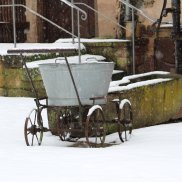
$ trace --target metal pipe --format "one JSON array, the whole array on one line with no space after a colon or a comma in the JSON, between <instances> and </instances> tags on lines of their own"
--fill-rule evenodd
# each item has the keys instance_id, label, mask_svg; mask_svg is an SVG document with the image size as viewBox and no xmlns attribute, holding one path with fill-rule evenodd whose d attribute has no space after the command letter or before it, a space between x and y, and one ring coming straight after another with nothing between
<instances>
[{"instance_id":1,"label":"metal pipe","mask_svg":"<svg viewBox=\"0 0 182 182\"><path fill-rule=\"evenodd\" d=\"M22 4L16 4L13 6L18 7L23 7L24 8L33 14L48 22L54 26L70 35L75 37L76 39L77 37L77 36L68 31L62 27L53 22L45 17L41 15L33 10ZM0 5L0 7L11 7L14 5Z\"/></svg>"},{"instance_id":2,"label":"metal pipe","mask_svg":"<svg viewBox=\"0 0 182 182\"><path fill-rule=\"evenodd\" d=\"M80 35L80 13L78 9L77 11L77 24L78 28L77 26L78 32L78 36L77 34L78 38L78 50L79 60L79 64L81 64L81 48Z\"/></svg>"},{"instance_id":3,"label":"metal pipe","mask_svg":"<svg viewBox=\"0 0 182 182\"><path fill-rule=\"evenodd\" d=\"M132 53L133 67L133 74L135 74L135 22L134 13L134 9L132 9Z\"/></svg>"},{"instance_id":4,"label":"metal pipe","mask_svg":"<svg viewBox=\"0 0 182 182\"><path fill-rule=\"evenodd\" d=\"M14 44L14 48L16 48L16 20L15 7L15 2L16 1L12 0L12 10L13 24L13 36Z\"/></svg>"},{"instance_id":5,"label":"metal pipe","mask_svg":"<svg viewBox=\"0 0 182 182\"><path fill-rule=\"evenodd\" d=\"M69 6L77 10L82 13L83 16L81 16L82 20L86 20L87 18L87 13L83 10L76 6L70 2L66 0L59 0L61 1L68 5Z\"/></svg>"},{"instance_id":6,"label":"metal pipe","mask_svg":"<svg viewBox=\"0 0 182 182\"><path fill-rule=\"evenodd\" d=\"M74 9L75 8L71 7L71 14L72 28L72 42L74 45L75 41L75 37L73 36L74 34ZM71 0L71 3L74 4L74 0Z\"/></svg>"},{"instance_id":7,"label":"metal pipe","mask_svg":"<svg viewBox=\"0 0 182 182\"><path fill-rule=\"evenodd\" d=\"M125 6L125 21L129 21L130 19L130 9L126 4ZM130 0L126 0L127 3L130 3Z\"/></svg>"},{"instance_id":8,"label":"metal pipe","mask_svg":"<svg viewBox=\"0 0 182 182\"><path fill-rule=\"evenodd\" d=\"M79 105L79 123L82 124L82 117L83 119L82 110L82 105L81 100L79 95L78 90L76 86L76 85L71 69L67 58L64 54L65 59L68 69L72 82L75 90Z\"/></svg>"},{"instance_id":9,"label":"metal pipe","mask_svg":"<svg viewBox=\"0 0 182 182\"><path fill-rule=\"evenodd\" d=\"M138 12L144 17L153 23L157 21L155 20L152 18L151 18L148 16L141 10L137 8L131 4L130 5L129 0L119 0L120 2L124 4L128 7L132 9L132 52L133 68L133 74L135 74L136 65L135 64L135 24L134 11L137 11Z\"/></svg>"},{"instance_id":10,"label":"metal pipe","mask_svg":"<svg viewBox=\"0 0 182 182\"><path fill-rule=\"evenodd\" d=\"M158 20L152 18L147 15L141 10L132 5L126 1L124 0L119 0L120 2L133 9L140 13L140 14L150 21L154 23Z\"/></svg>"},{"instance_id":11,"label":"metal pipe","mask_svg":"<svg viewBox=\"0 0 182 182\"><path fill-rule=\"evenodd\" d=\"M81 100L79 95L78 90L76 86L76 85L71 69L67 58L64 54L65 62L66 60L66 65L67 65L70 76L73 84L73 86L75 90L79 105L82 106Z\"/></svg>"},{"instance_id":12,"label":"metal pipe","mask_svg":"<svg viewBox=\"0 0 182 182\"><path fill-rule=\"evenodd\" d=\"M73 3L77 5L82 5L93 11L99 15L103 17L108 20L114 24L115 24L121 28L122 28L130 32L132 32L126 28L118 23L116 22L112 19L106 16L105 14L101 13L88 5L84 3Z\"/></svg>"},{"instance_id":13,"label":"metal pipe","mask_svg":"<svg viewBox=\"0 0 182 182\"><path fill-rule=\"evenodd\" d=\"M20 55L21 59L26 71L26 73L30 82L33 89L33 92L36 99L36 101L38 101L38 97L39 99L38 94L38 93L35 86L29 71L25 60L21 52ZM37 105L37 102L36 103Z\"/></svg>"},{"instance_id":14,"label":"metal pipe","mask_svg":"<svg viewBox=\"0 0 182 182\"><path fill-rule=\"evenodd\" d=\"M175 37L178 37L180 34L180 28L181 30L180 25L180 16L181 12L180 7L180 0L172 0L172 5L173 15L172 13L173 19L173 33Z\"/></svg>"},{"instance_id":15,"label":"metal pipe","mask_svg":"<svg viewBox=\"0 0 182 182\"><path fill-rule=\"evenodd\" d=\"M181 4L180 0L172 0L171 5L172 3L172 8L173 12L172 14L173 20L173 29L172 36L174 40L175 46L175 71L176 73L180 73L182 68L181 69L182 63L182 59L180 55L181 50L180 46L181 42L180 38L181 34L181 26L180 19L181 9L180 11Z\"/></svg>"}]
</instances>

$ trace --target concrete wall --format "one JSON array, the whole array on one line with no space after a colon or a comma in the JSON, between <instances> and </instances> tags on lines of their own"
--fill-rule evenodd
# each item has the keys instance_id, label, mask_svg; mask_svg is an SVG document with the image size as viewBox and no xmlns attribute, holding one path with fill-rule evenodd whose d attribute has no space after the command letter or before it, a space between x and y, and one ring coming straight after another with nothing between
<instances>
[{"instance_id":1,"label":"concrete wall","mask_svg":"<svg viewBox=\"0 0 182 182\"><path fill-rule=\"evenodd\" d=\"M110 1L102 0L95 0L95 7L97 10L111 19L116 22L118 22L118 17L119 11L118 13L119 7L118 0L108 0ZM118 30L118 26L110 22L101 16L99 14L98 18L96 15L95 25L96 23L96 37L116 37L117 35ZM39 19L34 15L28 11L26 11L27 22L30 22L30 28L28 32L27 33L27 42L38 42L41 32L40 27L38 27ZM39 5L39 0L33 1L26 0L26 6L37 12L40 12L41 7Z\"/></svg>"},{"instance_id":2,"label":"concrete wall","mask_svg":"<svg viewBox=\"0 0 182 182\"><path fill-rule=\"evenodd\" d=\"M173 78L175 79L165 82L163 82L151 85L137 87L126 91L124 91L119 94L118 94L121 99L129 99L132 105L132 107L134 127L137 128L149 126L165 122L177 117L179 118L182 117L182 112L180 112L180 108L182 108L182 96L181 92L182 86L182 77L174 75L176 76L169 75L169 77ZM113 105L109 104L106 108L106 118L113 118L115 109ZM110 101L115 98L116 98L116 94L111 94L108 96L108 100Z\"/></svg>"},{"instance_id":3,"label":"concrete wall","mask_svg":"<svg viewBox=\"0 0 182 182\"><path fill-rule=\"evenodd\" d=\"M145 72L151 70L160 70L174 72L175 68L175 63L174 56L171 60L171 56L169 59L168 53L169 55L169 51L165 51L163 53L163 57L167 58L166 60L162 59L163 58L158 59L158 55L154 54L161 48L157 47L156 34L155 35L156 30L156 27L152 26L153 22L150 21L138 13L139 17L139 21L137 23L136 32L136 36L140 39L145 39L149 42L146 46L147 48L145 52L145 58L143 55L143 62L148 64L149 65L147 69L145 68L143 69ZM143 4L139 8L147 15L155 20L159 19L163 4L163 1L159 1L145 0ZM172 27L165 27L165 28L161 26L160 32L159 33L159 37L158 41L161 42L161 38L165 38L170 45L168 44L165 46L166 50L171 46L173 51L174 49L174 44L171 38ZM164 17L162 21L164 22L168 22L172 23L172 16L170 12L167 17ZM171 8L171 0L168 0L168 2L166 8ZM181 22L182 20L182 14L181 16ZM182 8L182 3L181 5L181 10ZM162 45L159 47L163 47ZM140 50L141 46L139 46ZM172 54L174 55L174 51Z\"/></svg>"},{"instance_id":4,"label":"concrete wall","mask_svg":"<svg viewBox=\"0 0 182 182\"><path fill-rule=\"evenodd\" d=\"M37 31L38 33L37 26L37 19L36 15L33 14L27 10L26 12L26 16L27 22L31 23L30 24L30 28L28 32L27 33L27 42L32 42L30 43L38 42L38 36ZM37 0L35 1L26 0L26 6L37 12Z\"/></svg>"},{"instance_id":5,"label":"concrete wall","mask_svg":"<svg viewBox=\"0 0 182 182\"><path fill-rule=\"evenodd\" d=\"M25 96L30 97L34 96L30 82L26 74L25 69L23 69L20 56L12 55L8 56L10 55L2 56L0 54L0 96L15 96L13 97L21 96ZM115 43L111 42L106 42L108 43L89 43L85 44L87 51L87 53L96 54L105 56L107 60L116 62L115 66L120 69L128 71L128 70L130 66L130 60L128 51L128 47L130 43L131 42L119 42ZM38 69L31 69L30 73L35 84L37 90L40 95L38 96L45 96L45 92L40 74ZM42 60L46 59L55 58L55 54L51 54L43 55L45 54L41 55L34 55L26 57L27 62L31 61ZM70 54L70 56L76 55L74 54Z\"/></svg>"},{"instance_id":6,"label":"concrete wall","mask_svg":"<svg viewBox=\"0 0 182 182\"><path fill-rule=\"evenodd\" d=\"M110 18L114 21L118 23L119 22L120 14L120 7L121 5L118 0L95 0L95 8L100 12ZM101 16L99 15L96 19L96 36L99 37L117 37L119 33L118 26L110 22ZM145 0L142 6L138 7L149 16L155 19L159 18L163 3L163 1L161 1ZM27 42L37 42L40 35L39 36L36 34L40 33L39 27L37 27L37 17L31 13L27 11L26 13L27 15L27 21L30 22L30 29L27 34ZM26 0L26 5L32 9L39 12L40 8L38 9L39 0L32 1ZM139 17L139 22L144 25L150 25L153 23L148 20L138 13ZM169 14L166 18L162 19L165 21L172 21L171 15ZM171 0L168 0L168 2L167 7L171 7Z\"/></svg>"},{"instance_id":7,"label":"concrete wall","mask_svg":"<svg viewBox=\"0 0 182 182\"><path fill-rule=\"evenodd\" d=\"M160 17L161 9L162 11L163 1L154 1L153 3L149 4L147 4L147 3L142 6L141 9L142 11L148 15L148 16L157 20ZM142 24L149 25L151 24L151 22L147 20L142 16L140 15L139 17ZM172 17L170 13L169 12L168 16L163 18L163 21L172 21ZM167 4L167 8L170 8L171 6L171 0L168 0ZM146 1L148 0L144 0Z\"/></svg>"},{"instance_id":8,"label":"concrete wall","mask_svg":"<svg viewBox=\"0 0 182 182\"><path fill-rule=\"evenodd\" d=\"M111 121L117 117L115 104L111 101L116 98L125 99L129 99L131 103L132 107L133 119L134 128L139 128L159 124L170 120L171 119L176 118L176 113L178 113L178 117L182 117L182 112L179 113L181 107L182 97L181 91L182 87L182 77L175 75L169 75L166 77L173 78L170 81L162 82L155 84L144 86L142 86L123 91L114 93L107 96L107 100L108 100L106 105L102 105L103 110L106 121ZM59 115L60 108L56 107L49 107L48 112L49 127L54 135L56 132L58 113ZM116 132L116 128L111 125L109 128L109 132ZM76 112L74 107L71 112Z\"/></svg>"},{"instance_id":9,"label":"concrete wall","mask_svg":"<svg viewBox=\"0 0 182 182\"><path fill-rule=\"evenodd\" d=\"M97 10L101 13L112 19L113 21L118 22L118 15L119 5L118 0L97 0ZM102 37L116 37L118 26L110 22L101 16L98 16L98 34L95 36Z\"/></svg>"}]
</instances>

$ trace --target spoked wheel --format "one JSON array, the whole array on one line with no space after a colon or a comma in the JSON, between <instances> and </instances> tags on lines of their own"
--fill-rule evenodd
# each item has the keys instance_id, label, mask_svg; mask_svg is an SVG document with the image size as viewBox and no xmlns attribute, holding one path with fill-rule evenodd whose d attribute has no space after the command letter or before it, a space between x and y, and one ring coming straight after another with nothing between
<instances>
[{"instance_id":1,"label":"spoked wheel","mask_svg":"<svg viewBox=\"0 0 182 182\"><path fill-rule=\"evenodd\" d=\"M65 141L69 139L71 134L71 115L69 110L65 110L67 111L60 111L60 113L58 117L57 126L57 132L59 136L62 141Z\"/></svg>"},{"instance_id":2,"label":"spoked wheel","mask_svg":"<svg viewBox=\"0 0 182 182\"><path fill-rule=\"evenodd\" d=\"M132 128L133 128L132 113L131 104L129 102L125 102L122 106L123 107L120 107L118 115L118 131L119 137L122 142L127 141L131 138Z\"/></svg>"},{"instance_id":3,"label":"spoked wheel","mask_svg":"<svg viewBox=\"0 0 182 182\"><path fill-rule=\"evenodd\" d=\"M102 109L100 108L96 108L91 114L87 116L85 128L85 134L87 142L90 147L103 147L104 145L106 133L106 125L105 120Z\"/></svg>"},{"instance_id":4,"label":"spoked wheel","mask_svg":"<svg viewBox=\"0 0 182 182\"><path fill-rule=\"evenodd\" d=\"M24 128L24 134L26 145L29 146L37 145L41 145L43 137L43 122L41 114L42 109L40 109L39 113L37 109L33 109L30 113L28 117L26 118Z\"/></svg>"}]
</instances>

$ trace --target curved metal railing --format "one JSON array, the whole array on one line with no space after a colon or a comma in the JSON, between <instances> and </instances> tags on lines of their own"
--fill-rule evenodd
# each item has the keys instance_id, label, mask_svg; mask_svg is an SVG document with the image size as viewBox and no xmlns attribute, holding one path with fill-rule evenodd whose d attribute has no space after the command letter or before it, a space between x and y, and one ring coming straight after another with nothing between
<instances>
[{"instance_id":1,"label":"curved metal railing","mask_svg":"<svg viewBox=\"0 0 182 182\"><path fill-rule=\"evenodd\" d=\"M60 1L65 3L66 4L71 7L71 11L72 27L72 35L74 35L74 16L73 14L75 9L77 12L77 30L78 44L78 48L79 52L78 50L79 56L79 63L81 63L81 49L80 34L80 16L81 14L81 19L84 20L88 19L87 18L87 13L85 11L74 5L73 0L70 1L72 2L70 2L66 0L60 0ZM74 36L72 36L72 43L75 43Z\"/></svg>"},{"instance_id":2,"label":"curved metal railing","mask_svg":"<svg viewBox=\"0 0 182 182\"><path fill-rule=\"evenodd\" d=\"M75 7L75 3L70 2L66 0L59 0L63 2L72 8L78 10L81 14L82 12L82 17L81 15L82 20L86 20L87 18L87 13L83 10L80 8L76 6Z\"/></svg>"},{"instance_id":3,"label":"curved metal railing","mask_svg":"<svg viewBox=\"0 0 182 182\"><path fill-rule=\"evenodd\" d=\"M16 4L13 6L18 7L23 7L24 8L33 14L48 22L54 26L70 35L76 37L74 38L79 38L77 36L68 31L62 27L58 25L52 21L43 16L35 11L26 6L22 4ZM0 5L0 7L13 7L12 3L11 5Z\"/></svg>"},{"instance_id":4,"label":"curved metal railing","mask_svg":"<svg viewBox=\"0 0 182 182\"><path fill-rule=\"evenodd\" d=\"M123 4L132 9L132 36L133 34L132 38L132 42L133 46L132 44L133 50L131 51L133 51L132 55L133 59L133 74L135 74L135 63L136 65L135 60L135 21L134 14L134 10L138 12L144 17L153 23L154 23L158 20L156 20L148 16L141 10L137 8L131 4L124 0L119 0L119 2L123 3Z\"/></svg>"},{"instance_id":5,"label":"curved metal railing","mask_svg":"<svg viewBox=\"0 0 182 182\"><path fill-rule=\"evenodd\" d=\"M120 27L121 28L131 32L132 31L123 26L118 23L104 14L100 12L88 5L84 3L79 3L75 2L77 3L73 3L77 5L82 5L93 11L97 14L108 20L114 24Z\"/></svg>"},{"instance_id":6,"label":"curved metal railing","mask_svg":"<svg viewBox=\"0 0 182 182\"><path fill-rule=\"evenodd\" d=\"M119 1L127 6L132 9L137 11L138 12L144 17L153 23L154 23L158 20L150 17L141 10L137 8L131 4L124 0L119 0Z\"/></svg>"},{"instance_id":7,"label":"curved metal railing","mask_svg":"<svg viewBox=\"0 0 182 182\"><path fill-rule=\"evenodd\" d=\"M133 70L133 74L135 74L135 33L134 28L135 30L134 26L135 28L134 22L134 18L132 18L132 30L130 30L123 26L118 23L104 14L100 12L88 5L84 3L75 3L73 4L80 5L84 6L93 11L95 11L93 12L101 16L107 20L113 23L123 29L130 32L132 36L132 54ZM73 2L75 0L72 0L72 4Z\"/></svg>"}]
</instances>

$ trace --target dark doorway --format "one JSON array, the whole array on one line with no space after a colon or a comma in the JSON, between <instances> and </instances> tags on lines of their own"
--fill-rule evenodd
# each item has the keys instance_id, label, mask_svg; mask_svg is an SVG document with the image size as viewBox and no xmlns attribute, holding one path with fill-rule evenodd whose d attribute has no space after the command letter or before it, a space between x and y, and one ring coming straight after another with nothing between
<instances>
[{"instance_id":1,"label":"dark doorway","mask_svg":"<svg viewBox=\"0 0 182 182\"><path fill-rule=\"evenodd\" d=\"M0 42L3 43L12 43L13 41L13 23L12 12L12 8L10 7L0 7ZM25 9L22 7L17 7L15 8L16 16L16 35L17 33L16 41L19 42L25 42L26 40L26 29L30 28L29 27L29 23L26 22ZM7 5L12 4L12 0L0 0L0 5ZM25 0L15 0L15 3L18 4L24 4L25 6Z\"/></svg>"},{"instance_id":2,"label":"dark doorway","mask_svg":"<svg viewBox=\"0 0 182 182\"><path fill-rule=\"evenodd\" d=\"M72 32L71 23L71 9L70 7L59 0L53 0L55 1L49 0L42 0L42 12L44 16L52 21L65 29L70 32ZM71 37L70 35L61 30L47 22L43 22L39 24L43 27L41 31L43 35L40 35L42 38L41 42L53 42L60 38L67 38ZM88 38L94 37L95 35L95 17L94 13L83 6L80 5L79 7L87 12L88 16L87 20L83 21L82 19L80 28L81 37ZM94 8L94 1L86 0L76 0L73 2L82 2ZM76 11L74 12L75 28L75 34L77 37L77 20Z\"/></svg>"},{"instance_id":3,"label":"dark doorway","mask_svg":"<svg viewBox=\"0 0 182 182\"><path fill-rule=\"evenodd\" d=\"M175 71L175 48L174 41L170 38L161 38L155 41L155 45L159 46L158 47L158 50L156 50L155 57L155 64L156 70L160 70L172 72L174 73ZM182 73L182 64L180 61L179 70L180 68L180 73ZM180 47L182 50L182 42L181 40ZM181 61L182 58L182 54L179 55Z\"/></svg>"}]
</instances>

